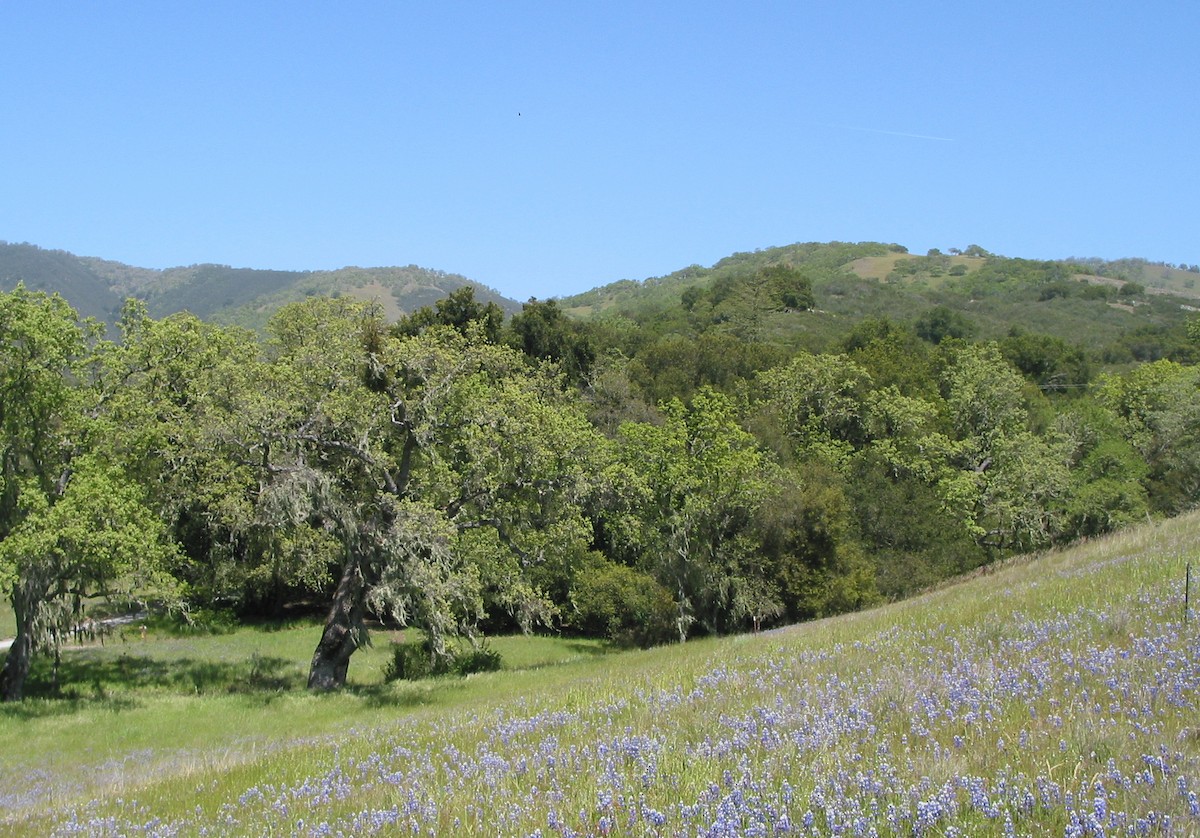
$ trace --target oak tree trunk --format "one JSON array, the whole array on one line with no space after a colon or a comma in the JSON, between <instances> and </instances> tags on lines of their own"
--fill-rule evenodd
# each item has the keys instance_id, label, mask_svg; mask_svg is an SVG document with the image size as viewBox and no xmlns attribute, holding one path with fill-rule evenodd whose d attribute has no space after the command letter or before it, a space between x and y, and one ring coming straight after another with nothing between
<instances>
[{"instance_id":1,"label":"oak tree trunk","mask_svg":"<svg viewBox=\"0 0 1200 838\"><path fill-rule=\"evenodd\" d=\"M347 562L335 593L322 635L311 662L307 688L318 691L327 691L343 687L345 683L350 657L363 641L365 629L363 625L366 587L358 557L350 556Z\"/></svg>"},{"instance_id":2,"label":"oak tree trunk","mask_svg":"<svg viewBox=\"0 0 1200 838\"><path fill-rule=\"evenodd\" d=\"M33 627L36 607L21 601L22 597L18 595L12 599L17 620L17 634L9 650L2 670L0 670L0 701L9 702L20 701L23 696L23 688L30 669L33 650Z\"/></svg>"}]
</instances>

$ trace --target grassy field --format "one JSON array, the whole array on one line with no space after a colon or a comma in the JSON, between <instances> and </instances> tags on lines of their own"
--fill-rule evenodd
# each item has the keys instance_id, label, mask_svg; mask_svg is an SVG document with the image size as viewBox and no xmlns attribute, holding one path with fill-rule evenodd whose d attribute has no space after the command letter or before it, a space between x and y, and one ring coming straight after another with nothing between
<instances>
[{"instance_id":1,"label":"grassy field","mask_svg":"<svg viewBox=\"0 0 1200 838\"><path fill-rule=\"evenodd\" d=\"M499 639L494 644L516 670L410 683L381 684L386 638L351 664L352 685L340 695L312 696L293 686L314 638L312 625L207 638L136 638L73 656L119 670L66 700L39 699L0 710L0 829L17 834L62 834L783 835L1196 835L1200 829L1200 627L1183 619L1183 569L1200 555L1200 515L1192 515L1004 566L903 603L772 632L620 654L560 639ZM210 681L169 675L201 664L230 668Z\"/></svg>"}]
</instances>

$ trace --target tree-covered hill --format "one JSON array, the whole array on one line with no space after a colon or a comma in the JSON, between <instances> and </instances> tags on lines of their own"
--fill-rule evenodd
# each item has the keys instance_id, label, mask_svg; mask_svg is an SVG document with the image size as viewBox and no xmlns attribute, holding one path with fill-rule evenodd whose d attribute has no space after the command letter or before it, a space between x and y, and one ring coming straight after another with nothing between
<instances>
[{"instance_id":1,"label":"tree-covered hill","mask_svg":"<svg viewBox=\"0 0 1200 838\"><path fill-rule=\"evenodd\" d=\"M81 315L111 322L119 311L122 298L107 280L84 261L67 252L59 250L45 250L30 244L12 244L0 242L0 290L10 291L19 283L23 283L28 289L61 294Z\"/></svg>"},{"instance_id":2,"label":"tree-covered hill","mask_svg":"<svg viewBox=\"0 0 1200 838\"><path fill-rule=\"evenodd\" d=\"M629 355L667 335L730 334L785 349L825 350L847 339L862 323L881 320L918 327L924 322L927 335L936 343L948 327L952 336L994 341L1034 333L1076 347L1104 367L1163 358L1188 359L1193 348L1184 335L1184 324L1198 308L1200 269L1129 259L1112 262L1076 259L1045 261L997 256L976 245L917 257L898 244L833 242L796 244L735 254L707 267L693 265L670 274L641 281L624 280L560 300L563 311L611 333L637 334L637 343L621 347ZM789 306L774 298L763 296L766 269L786 269L812 293L811 305Z\"/></svg>"},{"instance_id":3,"label":"tree-covered hill","mask_svg":"<svg viewBox=\"0 0 1200 838\"><path fill-rule=\"evenodd\" d=\"M150 313L156 317L186 310L206 320L261 329L274 311L286 304L314 296L345 296L380 304L390 321L429 305L465 286L473 286L476 297L484 303L494 302L509 314L520 311L520 304L464 277L414 266L371 268L348 267L331 271L278 271L204 264L160 270L143 268L94 257L80 257L61 250L48 250L29 244L0 244L0 290L10 290L22 282L28 289L59 293L83 315L114 323L124 300L131 297L146 301Z\"/></svg>"}]
</instances>

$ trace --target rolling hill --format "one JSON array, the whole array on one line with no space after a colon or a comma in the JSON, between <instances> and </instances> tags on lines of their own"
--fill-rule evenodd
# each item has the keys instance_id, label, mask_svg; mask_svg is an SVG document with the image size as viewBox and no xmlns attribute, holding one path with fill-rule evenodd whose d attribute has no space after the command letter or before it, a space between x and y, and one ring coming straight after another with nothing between
<instances>
[{"instance_id":1,"label":"rolling hill","mask_svg":"<svg viewBox=\"0 0 1200 838\"><path fill-rule=\"evenodd\" d=\"M896 323L914 323L936 309L948 310L963 319L975 339L1002 339L1018 332L1044 334L1085 350L1107 365L1151 360L1176 354L1183 323L1200 311L1200 270L1183 269L1132 258L1109 263L1101 260L1032 260L998 256L973 247L973 255L933 253L918 257L897 244L829 242L797 244L734 254L708 267L693 265L662 277L615 282L559 301L562 309L580 319L611 324L629 321L660 334L675 332L699 333L731 327L738 319L747 294L741 293L766 266L784 265L800 273L811 283L816 306L806 311L762 310L757 331L767 342L819 351L832 347L863 321L886 319Z\"/></svg>"},{"instance_id":2,"label":"rolling hill","mask_svg":"<svg viewBox=\"0 0 1200 838\"><path fill-rule=\"evenodd\" d=\"M476 297L485 303L494 301L509 314L520 311L521 304L462 276L415 266L371 268L348 267L330 271L278 271L204 264L158 270L137 267L99 258L77 256L61 250L48 250L29 244L0 243L0 289L9 290L22 281L27 288L62 294L82 315L114 323L126 298L143 299L154 317L187 310L203 319L261 329L272 312L284 304L317 295L345 295L379 303L391 320L443 298L462 286L474 286Z\"/></svg>"},{"instance_id":3,"label":"rolling hill","mask_svg":"<svg viewBox=\"0 0 1200 838\"><path fill-rule=\"evenodd\" d=\"M760 311L760 338L779 345L820 351L836 344L866 319L913 323L933 310L949 310L960 316L977 339L1003 339L1016 330L1050 336L1085 350L1108 365L1178 356L1182 324L1200 310L1200 268L1153 263L1143 259L1074 259L1043 261L997 256L977 247L919 256L894 243L809 242L733 254L708 267L692 265L661 277L618 281L558 301L564 312L579 320L618 322L646 334L723 329L738 316L731 308L745 303L739 288L767 266L783 265L798 271L811 283L816 303L811 311ZM411 265L404 267L345 268L329 271L282 271L203 264L157 270L25 244L0 243L0 290L22 282L31 289L60 293L84 315L113 323L125 298L141 298L157 318L183 309L215 322L261 329L279 306L315 295L348 296L379 303L392 320L470 284L481 302L496 302L508 315L521 311L521 304L463 276Z\"/></svg>"}]
</instances>

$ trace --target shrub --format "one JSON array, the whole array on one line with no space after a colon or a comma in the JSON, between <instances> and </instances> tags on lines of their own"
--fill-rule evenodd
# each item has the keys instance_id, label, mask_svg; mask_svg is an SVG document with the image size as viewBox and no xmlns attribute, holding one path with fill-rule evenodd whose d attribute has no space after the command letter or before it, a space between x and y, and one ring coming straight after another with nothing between
<instances>
[{"instance_id":1,"label":"shrub","mask_svg":"<svg viewBox=\"0 0 1200 838\"><path fill-rule=\"evenodd\" d=\"M668 641L677 634L676 622L677 606L670 592L647 573L599 557L577 574L571 591L575 612L573 626L586 634L602 636L624 645L648 646Z\"/></svg>"},{"instance_id":2,"label":"shrub","mask_svg":"<svg viewBox=\"0 0 1200 838\"><path fill-rule=\"evenodd\" d=\"M499 652L493 649L485 641L478 646L462 651L456 654L453 665L454 671L463 676L475 673L497 671L502 668L502 657Z\"/></svg>"},{"instance_id":3,"label":"shrub","mask_svg":"<svg viewBox=\"0 0 1200 838\"><path fill-rule=\"evenodd\" d=\"M480 672L496 671L502 668L502 656L485 642L472 648L456 650L448 658L434 656L428 640L417 643L392 642L392 657L385 666L383 674L385 682L401 680L415 680L452 673L462 676Z\"/></svg>"}]
</instances>

